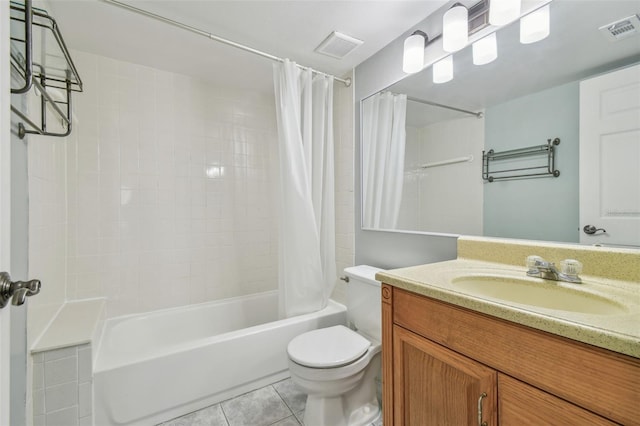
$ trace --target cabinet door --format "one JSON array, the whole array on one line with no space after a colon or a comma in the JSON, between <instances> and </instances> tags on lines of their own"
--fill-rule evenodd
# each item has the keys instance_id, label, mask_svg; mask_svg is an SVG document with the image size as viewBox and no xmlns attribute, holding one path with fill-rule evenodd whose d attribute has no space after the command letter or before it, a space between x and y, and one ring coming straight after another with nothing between
<instances>
[{"instance_id":1,"label":"cabinet door","mask_svg":"<svg viewBox=\"0 0 640 426\"><path fill-rule=\"evenodd\" d=\"M588 425L595 426L616 424L593 413L538 389L503 374L499 374L499 417L501 426L517 426L529 424L548 425L577 426ZM596 393L593 398L598 398Z\"/></svg>"},{"instance_id":2,"label":"cabinet door","mask_svg":"<svg viewBox=\"0 0 640 426\"><path fill-rule=\"evenodd\" d=\"M477 425L484 424L493 426L497 424L496 408L497 402L497 372L479 363L441 346L398 326L394 326L394 425L399 426L422 426L429 425L448 426ZM479 419L479 405L482 409L482 420Z\"/></svg>"}]
</instances>

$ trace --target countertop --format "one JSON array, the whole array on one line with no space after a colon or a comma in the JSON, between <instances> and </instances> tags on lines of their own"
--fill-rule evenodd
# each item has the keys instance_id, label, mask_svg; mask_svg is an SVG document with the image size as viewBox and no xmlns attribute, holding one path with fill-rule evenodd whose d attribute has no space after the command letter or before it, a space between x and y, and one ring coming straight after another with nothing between
<instances>
[{"instance_id":1,"label":"countertop","mask_svg":"<svg viewBox=\"0 0 640 426\"><path fill-rule=\"evenodd\" d=\"M640 358L640 282L627 278L635 278L640 266L640 250L606 250L577 246L578 252L570 252L573 247L513 240L489 240L477 237L461 237L458 246L458 259L430 264L391 270L377 273L376 279L389 285L526 326L634 357ZM591 314L546 308L501 300L486 296L473 295L453 284L451 280L460 275L485 275L525 280L550 287L549 297L553 297L554 289L562 287L569 288L573 287L591 297L604 297L623 308L622 312L609 314ZM613 253L621 252L620 258L633 270L620 272L615 279L604 278L592 264L589 270L594 275L581 275L584 284L574 284L527 277L525 266L514 265L515 261L510 260L505 263L487 261L487 252L493 252L495 258L500 258L500 251L512 252L520 250L524 253L547 256L552 253L563 257L547 260L558 262L565 258L575 258L599 263L609 268L611 263L599 262L597 256L600 251L610 261ZM483 253L479 257L473 253ZM524 265L524 257L520 262Z\"/></svg>"}]
</instances>

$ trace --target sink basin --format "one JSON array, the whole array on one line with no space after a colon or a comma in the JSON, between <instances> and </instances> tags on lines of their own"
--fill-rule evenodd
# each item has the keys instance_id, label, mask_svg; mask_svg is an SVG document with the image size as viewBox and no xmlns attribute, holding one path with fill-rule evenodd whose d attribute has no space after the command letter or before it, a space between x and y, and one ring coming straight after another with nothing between
<instances>
[{"instance_id":1,"label":"sink basin","mask_svg":"<svg viewBox=\"0 0 640 426\"><path fill-rule=\"evenodd\" d=\"M544 281L522 278L494 276L488 275L473 275L453 278L452 282L454 289L479 297L484 297L536 307L588 314L603 315L610 315L626 313L628 309L623 305L608 298L576 289L564 287L559 282L551 281Z\"/></svg>"}]
</instances>

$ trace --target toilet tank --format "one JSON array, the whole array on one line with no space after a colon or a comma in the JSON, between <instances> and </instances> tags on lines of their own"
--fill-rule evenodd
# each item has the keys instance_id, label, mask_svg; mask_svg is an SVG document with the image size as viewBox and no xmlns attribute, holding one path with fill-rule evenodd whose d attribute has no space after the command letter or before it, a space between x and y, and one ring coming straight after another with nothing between
<instances>
[{"instance_id":1,"label":"toilet tank","mask_svg":"<svg viewBox=\"0 0 640 426\"><path fill-rule=\"evenodd\" d=\"M347 286L347 313L348 323L350 327L378 341L381 341L381 283L375 280L375 274L383 269L363 265L345 268L344 273L349 279Z\"/></svg>"}]
</instances>

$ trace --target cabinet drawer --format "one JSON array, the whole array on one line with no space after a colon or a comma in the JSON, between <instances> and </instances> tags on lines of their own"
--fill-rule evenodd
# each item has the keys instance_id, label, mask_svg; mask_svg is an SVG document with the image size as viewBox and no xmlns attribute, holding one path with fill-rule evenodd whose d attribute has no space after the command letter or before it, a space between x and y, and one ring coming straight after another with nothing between
<instances>
[{"instance_id":1,"label":"cabinet drawer","mask_svg":"<svg viewBox=\"0 0 640 426\"><path fill-rule=\"evenodd\" d=\"M640 425L640 360L496 318L419 295L393 287L393 321L397 324L442 345L554 395L615 421L627 425Z\"/></svg>"},{"instance_id":2,"label":"cabinet drawer","mask_svg":"<svg viewBox=\"0 0 640 426\"><path fill-rule=\"evenodd\" d=\"M498 412L501 426L542 425L582 426L586 425L595 426L609 426L615 424L595 414L554 396L503 374L498 374Z\"/></svg>"}]
</instances>

